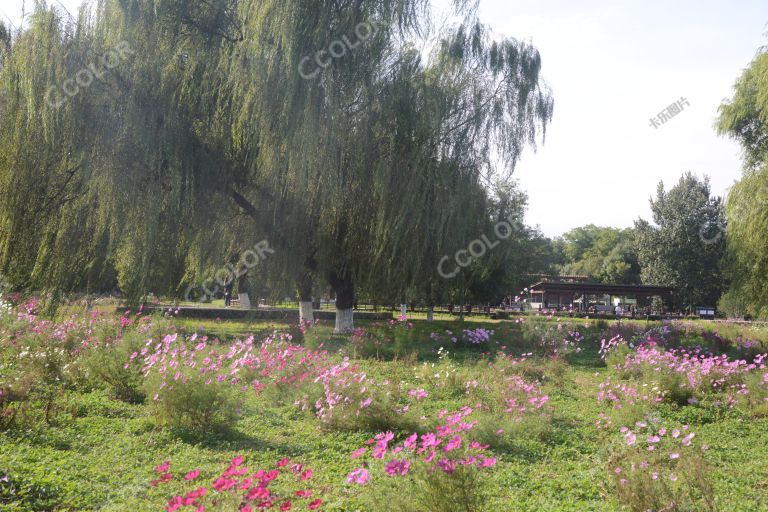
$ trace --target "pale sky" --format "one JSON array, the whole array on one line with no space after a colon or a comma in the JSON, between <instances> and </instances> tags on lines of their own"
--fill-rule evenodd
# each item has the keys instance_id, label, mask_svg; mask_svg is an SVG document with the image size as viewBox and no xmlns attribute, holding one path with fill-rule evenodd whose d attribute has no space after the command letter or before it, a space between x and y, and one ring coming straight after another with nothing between
<instances>
[{"instance_id":1,"label":"pale sky","mask_svg":"<svg viewBox=\"0 0 768 512\"><path fill-rule=\"evenodd\" d=\"M592 223L605 226L628 227L639 217L650 219L649 201L661 179L670 187L686 171L712 176L713 192L723 195L741 173L741 149L732 141L716 136L713 127L720 102L731 95L734 82L762 45L768 44L768 1L758 0L480 0L480 18L499 35L529 40L541 51L544 77L553 90L556 111L545 142L535 154L527 151L514 174L530 197L528 224L539 225L546 235L556 236L572 228ZM655 130L649 120L682 97L690 103L682 112ZM0 0L0 17L9 17L19 25L23 0ZM60 0L72 13L76 12L80 0ZM448 0L433 0L437 6Z\"/></svg>"}]
</instances>

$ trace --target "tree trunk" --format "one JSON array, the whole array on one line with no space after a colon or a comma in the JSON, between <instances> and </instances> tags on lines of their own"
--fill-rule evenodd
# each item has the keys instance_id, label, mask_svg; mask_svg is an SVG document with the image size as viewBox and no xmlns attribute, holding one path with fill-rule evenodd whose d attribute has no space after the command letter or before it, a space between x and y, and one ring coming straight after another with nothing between
<instances>
[{"instance_id":1,"label":"tree trunk","mask_svg":"<svg viewBox=\"0 0 768 512\"><path fill-rule=\"evenodd\" d=\"M299 309L300 321L302 324L306 323L310 323L314 321L314 310L312 301L299 301Z\"/></svg>"},{"instance_id":2,"label":"tree trunk","mask_svg":"<svg viewBox=\"0 0 768 512\"><path fill-rule=\"evenodd\" d=\"M427 317L427 322L432 323L434 320L434 306L430 305L428 306Z\"/></svg>"},{"instance_id":3,"label":"tree trunk","mask_svg":"<svg viewBox=\"0 0 768 512\"><path fill-rule=\"evenodd\" d=\"M406 319L407 317L407 304L403 304L405 303L401 304L401 310L400 315L401 319Z\"/></svg>"},{"instance_id":4,"label":"tree trunk","mask_svg":"<svg viewBox=\"0 0 768 512\"><path fill-rule=\"evenodd\" d=\"M247 277L247 272L238 278L238 297L241 308L250 309L251 307Z\"/></svg>"},{"instance_id":5,"label":"tree trunk","mask_svg":"<svg viewBox=\"0 0 768 512\"><path fill-rule=\"evenodd\" d=\"M306 272L300 279L298 285L299 311L300 319L300 323L311 322L314 320L314 311L312 299L313 282L311 272Z\"/></svg>"},{"instance_id":6,"label":"tree trunk","mask_svg":"<svg viewBox=\"0 0 768 512\"><path fill-rule=\"evenodd\" d=\"M354 287L351 277L346 275L342 276L333 271L328 278L336 296L336 320L334 334L350 333L354 328L353 316L354 294Z\"/></svg>"}]
</instances>

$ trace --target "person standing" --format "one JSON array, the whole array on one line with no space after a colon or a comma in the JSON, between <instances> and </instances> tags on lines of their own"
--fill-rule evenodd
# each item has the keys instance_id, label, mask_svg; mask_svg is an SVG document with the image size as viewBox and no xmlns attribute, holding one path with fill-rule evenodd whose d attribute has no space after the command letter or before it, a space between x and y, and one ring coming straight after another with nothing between
<instances>
[{"instance_id":1,"label":"person standing","mask_svg":"<svg viewBox=\"0 0 768 512\"><path fill-rule=\"evenodd\" d=\"M234 281L233 279L229 279L225 287L224 293L225 307L230 307Z\"/></svg>"}]
</instances>

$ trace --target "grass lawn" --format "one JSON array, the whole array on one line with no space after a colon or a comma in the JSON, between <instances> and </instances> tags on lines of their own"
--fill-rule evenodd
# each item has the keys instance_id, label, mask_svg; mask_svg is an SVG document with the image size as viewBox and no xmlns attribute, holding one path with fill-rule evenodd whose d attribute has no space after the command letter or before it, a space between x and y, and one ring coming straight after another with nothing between
<instances>
[{"instance_id":1,"label":"grass lawn","mask_svg":"<svg viewBox=\"0 0 768 512\"><path fill-rule=\"evenodd\" d=\"M397 479L385 475L377 477L384 483L359 486L345 484L346 475L360 465L349 456L379 431L354 428L325 428L314 415L300 411L294 403L301 393L241 393L235 420L222 430L197 431L175 426L157 426L150 399L137 405L113 398L109 390L72 385L62 389L52 422L31 421L0 432L0 476L8 476L0 484L0 511L54 510L163 511L167 498L192 489L177 476L168 484L153 487L148 484L157 475L152 468L167 459L176 475L196 468L209 483L235 455L245 455L248 467L271 467L284 456L314 469L313 489L323 499L322 510L372 510L372 496L378 496L375 510L402 510L390 488ZM359 352L350 350L350 337L331 335L331 325L319 324L305 340L306 345L330 351L329 361L338 362L349 355L371 379L398 382L401 389L424 388L430 396L417 404L424 416L432 417L442 410L455 411L473 401L464 389L465 382L488 377L488 363L499 349L513 356L534 352L526 361L526 377L539 382L541 393L549 397L547 422L542 431L521 429L490 449L498 463L479 480L480 511L600 511L631 510L615 491L609 461L624 445L619 429L618 421L608 431L595 425L601 414L611 410L596 399L600 383L619 376L599 356L600 331L595 324L581 329L587 334L578 351L555 359L523 335L514 321L452 323L416 321L406 344L393 351L387 347ZM768 418L741 407L721 408L704 405L682 405L664 402L647 406L646 413L662 424L686 424L696 433L696 446L709 446L704 454L716 500L716 510L745 511L768 510ZM229 341L252 333L261 338L275 329L291 329L279 323L173 320L178 332L198 332ZM494 329L490 342L479 347L454 347L444 330ZM460 375L453 384L430 376L431 368ZM738 329L727 325L722 329L735 338ZM439 357L438 348L447 347L451 355ZM440 339L430 339L431 332L440 333ZM557 324L542 322L542 329ZM764 330L749 334L764 337Z\"/></svg>"}]
</instances>

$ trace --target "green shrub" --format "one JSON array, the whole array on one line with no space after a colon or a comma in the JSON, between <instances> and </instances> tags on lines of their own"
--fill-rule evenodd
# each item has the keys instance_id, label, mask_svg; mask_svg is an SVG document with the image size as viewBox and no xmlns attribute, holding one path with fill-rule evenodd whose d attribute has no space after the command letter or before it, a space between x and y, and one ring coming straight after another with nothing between
<instances>
[{"instance_id":1,"label":"green shrub","mask_svg":"<svg viewBox=\"0 0 768 512\"><path fill-rule=\"evenodd\" d=\"M86 379L94 388L107 390L114 398L130 403L143 403L146 396L144 389L144 379L137 364L129 364L132 354L138 353L144 345L144 337L135 331L126 334L120 342L113 345L102 345L92 348L84 358L82 364L86 372Z\"/></svg>"},{"instance_id":2,"label":"green shrub","mask_svg":"<svg viewBox=\"0 0 768 512\"><path fill-rule=\"evenodd\" d=\"M701 456L689 455L681 458L672 471L658 466L668 465L668 457L665 453L661 457L633 451L631 455L614 458L611 462L609 472L614 493L620 502L633 512L662 511L677 512L700 511L715 511L714 492L711 481L711 467ZM651 469L641 469L641 464L648 464ZM624 468L620 473L615 472L617 467Z\"/></svg>"},{"instance_id":3,"label":"green shrub","mask_svg":"<svg viewBox=\"0 0 768 512\"><path fill-rule=\"evenodd\" d=\"M484 476L473 467L458 466L451 475L441 470L434 471L414 466L406 477L380 479L366 491L366 509L375 512L476 512L481 510L487 487Z\"/></svg>"},{"instance_id":4,"label":"green shrub","mask_svg":"<svg viewBox=\"0 0 768 512\"><path fill-rule=\"evenodd\" d=\"M150 379L148 383L147 396L152 395L150 403L152 413L155 420L158 425L192 430L202 432L209 430L227 430L236 417L236 412L239 406L237 391L227 384L221 384L214 382L207 384L200 378L193 374L161 387L161 383L155 378Z\"/></svg>"}]
</instances>

